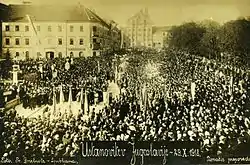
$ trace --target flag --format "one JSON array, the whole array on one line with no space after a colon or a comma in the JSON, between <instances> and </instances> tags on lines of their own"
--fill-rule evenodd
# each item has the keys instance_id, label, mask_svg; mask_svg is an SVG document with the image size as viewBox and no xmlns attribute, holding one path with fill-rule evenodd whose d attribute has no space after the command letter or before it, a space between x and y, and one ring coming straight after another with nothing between
<instances>
[{"instance_id":1,"label":"flag","mask_svg":"<svg viewBox=\"0 0 250 165\"><path fill-rule=\"evenodd\" d=\"M83 88L81 88L80 97L80 109L83 110L82 104L83 106L84 103L84 98L83 100L84 95L83 92ZM84 115L84 112L83 113Z\"/></svg>"},{"instance_id":2,"label":"flag","mask_svg":"<svg viewBox=\"0 0 250 165\"><path fill-rule=\"evenodd\" d=\"M68 101L69 105L69 110L71 111L72 97L72 88L70 86L69 91L69 97Z\"/></svg>"},{"instance_id":3,"label":"flag","mask_svg":"<svg viewBox=\"0 0 250 165\"><path fill-rule=\"evenodd\" d=\"M60 87L60 103L61 105L64 101L64 97L62 84Z\"/></svg>"},{"instance_id":4,"label":"flag","mask_svg":"<svg viewBox=\"0 0 250 165\"><path fill-rule=\"evenodd\" d=\"M231 77L230 80L229 93L231 96L233 92L233 77Z\"/></svg>"},{"instance_id":5,"label":"flag","mask_svg":"<svg viewBox=\"0 0 250 165\"><path fill-rule=\"evenodd\" d=\"M149 99L148 97L147 88L145 84L144 85L144 86L142 90L142 99L143 103L142 101L144 109L146 110L149 102L148 98Z\"/></svg>"},{"instance_id":6,"label":"flag","mask_svg":"<svg viewBox=\"0 0 250 165\"><path fill-rule=\"evenodd\" d=\"M65 69L68 71L70 69L70 65L68 61L67 61L65 65Z\"/></svg>"},{"instance_id":7,"label":"flag","mask_svg":"<svg viewBox=\"0 0 250 165\"><path fill-rule=\"evenodd\" d=\"M140 92L140 94L138 94L138 97L139 97L139 104L140 104L140 109L142 110L143 109L143 94L142 94L143 92L142 91L142 89L139 92ZM137 92L137 93L139 93Z\"/></svg>"},{"instance_id":8,"label":"flag","mask_svg":"<svg viewBox=\"0 0 250 165\"><path fill-rule=\"evenodd\" d=\"M13 84L18 84L18 75L17 71L13 71Z\"/></svg>"},{"instance_id":9,"label":"flag","mask_svg":"<svg viewBox=\"0 0 250 165\"><path fill-rule=\"evenodd\" d=\"M115 66L115 81L117 84L118 76L118 68L119 67Z\"/></svg>"},{"instance_id":10,"label":"flag","mask_svg":"<svg viewBox=\"0 0 250 165\"><path fill-rule=\"evenodd\" d=\"M196 85L193 81L191 84L191 94L193 101L195 97L195 89Z\"/></svg>"},{"instance_id":11,"label":"flag","mask_svg":"<svg viewBox=\"0 0 250 165\"><path fill-rule=\"evenodd\" d=\"M100 71L100 63L101 62L97 61L98 69L98 74Z\"/></svg>"},{"instance_id":12,"label":"flag","mask_svg":"<svg viewBox=\"0 0 250 165\"><path fill-rule=\"evenodd\" d=\"M105 106L108 105L108 100L109 100L108 96L108 92L103 92L103 102Z\"/></svg>"},{"instance_id":13,"label":"flag","mask_svg":"<svg viewBox=\"0 0 250 165\"><path fill-rule=\"evenodd\" d=\"M88 114L89 109L88 100L87 93L85 89L85 93L84 104L84 114Z\"/></svg>"},{"instance_id":14,"label":"flag","mask_svg":"<svg viewBox=\"0 0 250 165\"><path fill-rule=\"evenodd\" d=\"M55 87L53 87L53 114L56 115L56 96Z\"/></svg>"}]
</instances>

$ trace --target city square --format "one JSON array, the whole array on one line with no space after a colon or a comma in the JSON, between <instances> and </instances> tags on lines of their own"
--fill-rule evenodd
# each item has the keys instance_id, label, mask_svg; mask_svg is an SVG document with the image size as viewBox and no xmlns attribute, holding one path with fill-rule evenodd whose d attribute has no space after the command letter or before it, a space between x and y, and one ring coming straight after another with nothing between
<instances>
[{"instance_id":1,"label":"city square","mask_svg":"<svg viewBox=\"0 0 250 165\"><path fill-rule=\"evenodd\" d=\"M200 142L201 158L216 157L220 158L236 156L250 156L250 108L249 97L250 83L249 79L250 53L250 17L244 16L220 23L210 18L199 21L190 21L177 25L157 26L151 19L149 7L143 8L128 19L126 26L121 26L114 20L109 20L81 3L68 5L37 5L27 2L19 4L0 4L1 28L0 91L0 158L2 162L9 160L14 162L18 156L21 162L28 158L43 159L51 159L55 157L74 158L81 154L81 142L94 141L117 141L128 142L151 141L163 141Z\"/></svg>"}]
</instances>

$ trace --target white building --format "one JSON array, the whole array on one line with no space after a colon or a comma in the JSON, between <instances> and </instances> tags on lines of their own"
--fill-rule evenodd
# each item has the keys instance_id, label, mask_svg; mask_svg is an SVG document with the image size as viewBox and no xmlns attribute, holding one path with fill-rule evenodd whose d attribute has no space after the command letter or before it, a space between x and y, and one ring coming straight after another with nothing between
<instances>
[{"instance_id":1,"label":"white building","mask_svg":"<svg viewBox=\"0 0 250 165\"><path fill-rule=\"evenodd\" d=\"M2 23L2 43L3 53L9 52L12 58L23 59L34 58L32 59L43 58L70 57L91 56L98 56L102 54L109 53L116 49L115 46L120 45L119 41L121 33L120 33L119 29L111 29L110 25L89 9L82 6L43 6L21 5L10 5L11 14L9 19L10 20ZM28 14L31 20L30 22L26 15Z\"/></svg>"},{"instance_id":2,"label":"white building","mask_svg":"<svg viewBox=\"0 0 250 165\"><path fill-rule=\"evenodd\" d=\"M168 26L158 27L154 26L156 27L153 27L153 48L160 49L164 47L164 43L166 39L168 31L171 28Z\"/></svg>"},{"instance_id":3,"label":"white building","mask_svg":"<svg viewBox=\"0 0 250 165\"><path fill-rule=\"evenodd\" d=\"M152 47L152 26L153 24L150 18L147 7L146 9L142 10L136 14L127 21L126 32L130 40L130 46L133 47Z\"/></svg>"}]
</instances>

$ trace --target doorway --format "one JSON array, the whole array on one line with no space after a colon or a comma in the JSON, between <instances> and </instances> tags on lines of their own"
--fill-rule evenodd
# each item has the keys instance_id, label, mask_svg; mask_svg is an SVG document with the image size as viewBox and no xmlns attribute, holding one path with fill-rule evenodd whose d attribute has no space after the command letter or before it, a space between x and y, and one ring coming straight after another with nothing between
<instances>
[{"instance_id":1,"label":"doorway","mask_svg":"<svg viewBox=\"0 0 250 165\"><path fill-rule=\"evenodd\" d=\"M54 59L54 52L50 51L45 53L47 54L46 55L47 59L52 59L50 60Z\"/></svg>"}]
</instances>

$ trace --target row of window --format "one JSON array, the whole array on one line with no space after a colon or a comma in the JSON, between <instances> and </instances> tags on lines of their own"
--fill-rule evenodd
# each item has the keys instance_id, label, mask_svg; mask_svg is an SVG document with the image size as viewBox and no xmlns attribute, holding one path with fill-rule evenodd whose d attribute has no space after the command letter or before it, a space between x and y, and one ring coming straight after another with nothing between
<instances>
[{"instance_id":1,"label":"row of window","mask_svg":"<svg viewBox=\"0 0 250 165\"><path fill-rule=\"evenodd\" d=\"M30 31L30 26L26 25L24 29L25 29L25 33L26 32ZM5 31L10 31L10 25L6 25L5 27ZM19 25L15 25L15 31L20 31L20 27ZM48 26L47 29L48 32L52 32L52 26ZM62 26L58 26L57 28L58 32L62 32ZM74 32L74 26L70 26L70 32ZM36 26L36 30L39 31L41 31L41 27L40 26ZM83 32L84 28L83 30L83 26L80 26L80 32Z\"/></svg>"},{"instance_id":2,"label":"row of window","mask_svg":"<svg viewBox=\"0 0 250 165\"><path fill-rule=\"evenodd\" d=\"M29 51L26 51L25 53L26 59L29 59ZM19 57L20 56L20 52L16 52L15 55L15 57ZM62 58L62 52L59 52L58 55L59 58ZM79 57L83 57L84 53L83 55L83 52L79 52ZM38 59L41 55L40 52L37 52L37 57ZM72 52L70 52L70 57L74 57L74 53Z\"/></svg>"},{"instance_id":3,"label":"row of window","mask_svg":"<svg viewBox=\"0 0 250 165\"><path fill-rule=\"evenodd\" d=\"M5 38L5 45L10 45L10 38ZM20 45L20 39L19 38L15 38L15 45ZM25 45L29 45L30 43L29 38L25 38Z\"/></svg>"},{"instance_id":4,"label":"row of window","mask_svg":"<svg viewBox=\"0 0 250 165\"><path fill-rule=\"evenodd\" d=\"M10 38L5 38L5 45L10 45ZM20 38L15 38L15 45L20 45ZM29 45L30 43L30 42L29 38L25 38L25 45ZM62 38L58 38L58 45L62 45L63 43L63 42ZM72 38L70 38L70 42L69 43L70 45L74 45L75 43L74 39ZM79 45L84 45L84 41L81 37L81 39L79 39ZM52 39L48 39L48 44L51 44L52 43Z\"/></svg>"}]
</instances>

